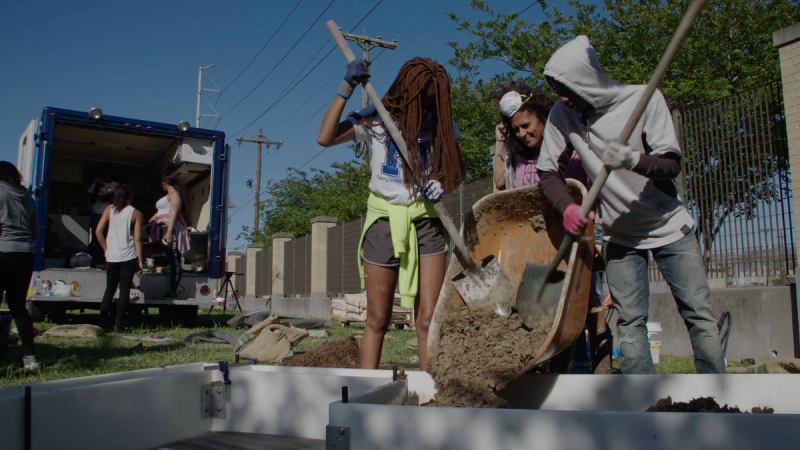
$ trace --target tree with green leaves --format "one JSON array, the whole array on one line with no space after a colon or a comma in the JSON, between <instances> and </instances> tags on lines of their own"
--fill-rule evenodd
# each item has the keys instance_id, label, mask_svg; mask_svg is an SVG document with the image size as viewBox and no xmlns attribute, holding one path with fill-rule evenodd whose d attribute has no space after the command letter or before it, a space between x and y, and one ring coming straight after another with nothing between
<instances>
[{"instance_id":1,"label":"tree with green leaves","mask_svg":"<svg viewBox=\"0 0 800 450\"><path fill-rule=\"evenodd\" d=\"M299 237L310 233L310 218L324 215L336 217L340 223L357 218L366 213L366 204L369 193L368 185L370 176L369 165L362 165L360 161L334 162L331 171L312 168L308 172L292 168L288 168L288 177L275 182L269 181L265 190L267 197L260 206L260 222L264 225L254 233L244 225L237 239L242 238L269 246L273 234L280 232L287 232Z\"/></svg>"}]
</instances>

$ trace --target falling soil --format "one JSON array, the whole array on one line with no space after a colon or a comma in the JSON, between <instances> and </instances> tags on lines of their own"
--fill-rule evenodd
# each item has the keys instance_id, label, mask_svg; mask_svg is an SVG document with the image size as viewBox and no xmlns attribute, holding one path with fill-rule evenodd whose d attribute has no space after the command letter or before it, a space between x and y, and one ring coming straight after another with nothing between
<instances>
[{"instance_id":1,"label":"falling soil","mask_svg":"<svg viewBox=\"0 0 800 450\"><path fill-rule=\"evenodd\" d=\"M553 321L553 314L548 318L542 318L539 325L530 330L525 327L517 314L513 313L509 316L499 316L489 307L471 309L464 305L453 304L442 315L437 338L428 358L428 371L440 387L434 399L424 405L431 406L495 407L504 407L508 403L498 395L508 381L520 371L534 356L545 340Z\"/></svg>"},{"instance_id":2,"label":"falling soil","mask_svg":"<svg viewBox=\"0 0 800 450\"><path fill-rule=\"evenodd\" d=\"M282 364L288 366L320 367L335 368L359 368L359 345L354 336L351 335L341 339L322 342L321 344L312 350L297 355ZM379 369L392 369L392 364L380 364ZM399 378L405 375L401 368Z\"/></svg>"},{"instance_id":3,"label":"falling soil","mask_svg":"<svg viewBox=\"0 0 800 450\"><path fill-rule=\"evenodd\" d=\"M775 409L767 407L755 407L748 411L742 411L736 406L729 407L727 404L721 407L712 397L706 397L696 398L688 402L673 402L671 397L661 398L655 405L649 407L646 411L649 412L703 412L726 413L757 413L772 414Z\"/></svg>"}]
</instances>

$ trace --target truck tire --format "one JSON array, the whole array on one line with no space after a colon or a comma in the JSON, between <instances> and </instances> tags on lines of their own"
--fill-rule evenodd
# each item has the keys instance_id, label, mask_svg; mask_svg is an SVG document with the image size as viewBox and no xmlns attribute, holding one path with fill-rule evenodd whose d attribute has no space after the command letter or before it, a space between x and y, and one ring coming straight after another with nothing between
<instances>
[{"instance_id":1,"label":"truck tire","mask_svg":"<svg viewBox=\"0 0 800 450\"><path fill-rule=\"evenodd\" d=\"M159 307L159 319L171 326L181 326L191 328L196 325L198 313L198 306L166 305Z\"/></svg>"},{"instance_id":2,"label":"truck tire","mask_svg":"<svg viewBox=\"0 0 800 450\"><path fill-rule=\"evenodd\" d=\"M29 301L27 307L29 314L34 322L40 322L44 320L45 316L44 311L41 306L40 302Z\"/></svg>"}]
</instances>

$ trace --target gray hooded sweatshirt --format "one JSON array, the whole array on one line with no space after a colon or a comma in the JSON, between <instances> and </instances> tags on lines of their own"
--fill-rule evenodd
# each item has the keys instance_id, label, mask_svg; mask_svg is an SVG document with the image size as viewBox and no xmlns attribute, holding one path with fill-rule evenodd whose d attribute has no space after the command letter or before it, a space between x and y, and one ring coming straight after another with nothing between
<instances>
[{"instance_id":1,"label":"gray hooded sweatshirt","mask_svg":"<svg viewBox=\"0 0 800 450\"><path fill-rule=\"evenodd\" d=\"M34 243L38 236L38 224L36 213L35 202L23 187L14 186L4 181L0 181L0 252L7 253L13 252L34 253Z\"/></svg>"},{"instance_id":2,"label":"gray hooded sweatshirt","mask_svg":"<svg viewBox=\"0 0 800 450\"><path fill-rule=\"evenodd\" d=\"M690 232L694 222L677 195L675 184L671 179L677 174L681 153L668 107L662 94L656 90L628 143L634 150L642 153L639 165L633 170L614 170L599 194L604 240L638 249L651 249L671 244ZM550 113L545 129L538 171L553 180L557 174L561 180L565 156L576 150L591 181L595 180L603 165L601 158L607 144L618 137L645 88L645 85L624 85L610 78L600 68L595 52L586 36L579 36L557 50L545 66L544 75L558 81L585 100L591 107L581 113L572 110L561 102L556 102ZM549 195L545 189L545 193L561 213L573 200L557 195ZM666 163L672 170L666 171L655 163ZM541 177L544 186L546 177Z\"/></svg>"}]
</instances>

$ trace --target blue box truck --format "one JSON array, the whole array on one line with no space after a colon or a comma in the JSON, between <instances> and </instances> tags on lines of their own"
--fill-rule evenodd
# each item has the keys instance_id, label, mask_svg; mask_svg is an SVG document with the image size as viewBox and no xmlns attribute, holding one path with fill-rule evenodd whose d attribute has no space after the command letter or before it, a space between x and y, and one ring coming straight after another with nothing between
<instances>
[{"instance_id":1,"label":"blue box truck","mask_svg":"<svg viewBox=\"0 0 800 450\"><path fill-rule=\"evenodd\" d=\"M223 132L189 127L188 123L169 124L105 115L97 107L88 112L46 107L39 118L31 121L19 140L17 165L36 204L40 232L35 245L35 265L28 307L35 320L42 320L47 313L56 320L72 309L98 309L106 285L104 270L73 262L87 259L91 243L90 220L92 200L88 189L101 169L111 167L113 181L128 184L134 192L133 206L142 211L145 221L155 213L155 202L165 194L160 187L162 172L172 171L178 174L186 189L188 212L184 218L190 229L190 249L181 256L181 263L177 269L182 271L177 300L161 300L169 287L169 268L158 267L135 278L129 312L135 314L145 308L156 307L161 315L191 323L196 318L198 307L220 305L217 299L224 280L226 247L229 151ZM53 296L54 286L71 285L71 295Z\"/></svg>"}]
</instances>

